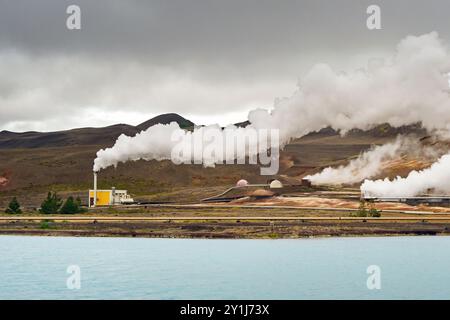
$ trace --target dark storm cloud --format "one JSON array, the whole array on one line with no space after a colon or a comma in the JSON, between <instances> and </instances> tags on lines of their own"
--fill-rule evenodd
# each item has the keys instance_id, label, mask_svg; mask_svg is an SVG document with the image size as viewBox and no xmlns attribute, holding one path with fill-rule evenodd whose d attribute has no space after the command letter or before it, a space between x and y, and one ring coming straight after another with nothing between
<instances>
[{"instance_id":1,"label":"dark storm cloud","mask_svg":"<svg viewBox=\"0 0 450 320\"><path fill-rule=\"evenodd\" d=\"M449 39L448 21L446 15L450 6L448 1L302 1L248 0L206 1L194 0L136 1L101 0L71 1L51 0L31 1L0 1L0 127L24 129L28 127L46 129L61 127L69 108L90 116L91 124L106 117L109 122L122 121L124 113L136 118L172 111L194 116L211 115L211 120L224 113L243 112L257 106L269 107L276 96L291 94L298 78L315 62L328 62L338 68L357 67L358 58L392 52L396 43L407 34L421 34L436 30L445 41ZM371 4L379 4L382 10L382 30L370 31L366 28L366 7ZM65 27L67 6L73 4L80 5L82 30L70 31ZM55 116L51 119L41 117L47 111ZM66 125L82 125L85 118Z\"/></svg>"}]
</instances>

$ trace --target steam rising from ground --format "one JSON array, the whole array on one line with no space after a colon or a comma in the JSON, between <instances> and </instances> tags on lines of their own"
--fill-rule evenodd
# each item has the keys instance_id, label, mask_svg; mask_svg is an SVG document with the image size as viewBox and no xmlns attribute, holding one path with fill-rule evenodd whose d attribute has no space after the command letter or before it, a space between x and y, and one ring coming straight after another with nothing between
<instances>
[{"instance_id":1,"label":"steam rising from ground","mask_svg":"<svg viewBox=\"0 0 450 320\"><path fill-rule=\"evenodd\" d=\"M419 171L411 171L406 178L398 177L393 180L386 179L373 181L367 180L361 185L361 190L364 196L369 197L410 197L426 193L431 190L435 192L450 192L450 153L443 156L429 168Z\"/></svg>"},{"instance_id":2,"label":"steam rising from ground","mask_svg":"<svg viewBox=\"0 0 450 320\"><path fill-rule=\"evenodd\" d=\"M380 173L386 161L397 158L400 156L401 151L409 148L414 143L412 139L407 139L399 136L394 142L388 143L381 146L375 146L363 153L357 158L350 161L348 165L344 165L334 168L330 167L326 168L319 173L305 177L315 184L330 184L334 185L345 184L352 184L360 182L367 178L374 177Z\"/></svg>"},{"instance_id":3,"label":"steam rising from ground","mask_svg":"<svg viewBox=\"0 0 450 320\"><path fill-rule=\"evenodd\" d=\"M429 131L450 132L450 103L448 77L450 70L450 56L447 48L441 41L435 31L421 36L408 36L399 42L395 55L388 61L349 73L335 72L328 64L316 64L300 82L299 89L291 97L278 100L271 111L260 109L249 112L250 128L263 129L279 129L281 146L287 143L293 138L300 137L310 132L329 126L344 133L353 128L366 130L383 123L396 127L420 122ZM120 162L141 159L170 159L173 145L170 141L170 136L173 130L179 129L175 123L167 126L159 125L150 128L134 137L120 136L113 148L99 150L93 169L97 171ZM379 162L397 151L398 145L394 144L373 149L370 153L351 163L350 167L341 168L343 173L330 169L315 178L319 180L354 181L369 176L373 176L377 171ZM353 179L349 178L354 169L363 166L365 171ZM442 165L433 170L444 169ZM239 130L234 127L228 130Z\"/></svg>"},{"instance_id":4,"label":"steam rising from ground","mask_svg":"<svg viewBox=\"0 0 450 320\"><path fill-rule=\"evenodd\" d=\"M435 161L449 149L431 145L423 145L416 136L403 136L399 135L394 141L378 146L374 146L369 150L362 153L355 159L351 160L347 165L342 165L338 167L328 167L316 174L305 177L315 184L328 184L332 185L349 184L355 184L369 178L375 177L380 174L393 160L401 160L405 156L417 159L422 159L430 161Z\"/></svg>"}]
</instances>

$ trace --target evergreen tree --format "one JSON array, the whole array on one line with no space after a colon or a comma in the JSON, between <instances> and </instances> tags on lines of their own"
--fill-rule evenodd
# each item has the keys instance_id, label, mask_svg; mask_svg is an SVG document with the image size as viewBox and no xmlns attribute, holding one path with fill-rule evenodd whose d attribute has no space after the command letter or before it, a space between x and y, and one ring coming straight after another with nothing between
<instances>
[{"instance_id":1,"label":"evergreen tree","mask_svg":"<svg viewBox=\"0 0 450 320\"><path fill-rule=\"evenodd\" d=\"M82 202L80 198L81 197L77 197L75 201L76 201L77 204L79 209L78 208L78 213L82 213L87 212L87 209L83 207L82 206Z\"/></svg>"},{"instance_id":2,"label":"evergreen tree","mask_svg":"<svg viewBox=\"0 0 450 320\"><path fill-rule=\"evenodd\" d=\"M60 208L62 204L62 201L60 197L55 193L53 193L49 192L46 199L42 202L40 210L41 213L48 214L56 214Z\"/></svg>"},{"instance_id":3,"label":"evergreen tree","mask_svg":"<svg viewBox=\"0 0 450 320\"><path fill-rule=\"evenodd\" d=\"M74 214L82 212L82 208L80 207L81 203L81 201L78 197L75 201L74 198L71 196L69 196L63 206L61 207L60 212L60 213L65 214Z\"/></svg>"},{"instance_id":4,"label":"evergreen tree","mask_svg":"<svg viewBox=\"0 0 450 320\"><path fill-rule=\"evenodd\" d=\"M18 202L16 197L14 197L9 204L7 209L5 211L6 213L13 214L18 214L22 213L19 202Z\"/></svg>"}]
</instances>

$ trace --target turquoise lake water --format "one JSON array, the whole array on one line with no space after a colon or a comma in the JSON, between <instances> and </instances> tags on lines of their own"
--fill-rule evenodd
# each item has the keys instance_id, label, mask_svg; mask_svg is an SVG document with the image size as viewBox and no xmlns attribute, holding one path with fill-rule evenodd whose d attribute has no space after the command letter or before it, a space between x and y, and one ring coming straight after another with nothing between
<instances>
[{"instance_id":1,"label":"turquoise lake water","mask_svg":"<svg viewBox=\"0 0 450 320\"><path fill-rule=\"evenodd\" d=\"M287 240L210 240L174 239L97 238L0 236L0 299L446 299L450 298L450 237L390 237L368 238L334 238ZM366 283L368 276L367 267L371 265L377 265L380 269L381 289L369 290ZM69 275L66 268L71 265L79 266L81 273L81 289L68 289L66 282Z\"/></svg>"}]
</instances>

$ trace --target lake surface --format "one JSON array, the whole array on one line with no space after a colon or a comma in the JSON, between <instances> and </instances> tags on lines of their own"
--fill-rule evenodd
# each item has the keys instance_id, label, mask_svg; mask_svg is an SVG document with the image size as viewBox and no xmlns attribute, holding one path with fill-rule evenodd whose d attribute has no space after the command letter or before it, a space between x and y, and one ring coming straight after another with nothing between
<instances>
[{"instance_id":1,"label":"lake surface","mask_svg":"<svg viewBox=\"0 0 450 320\"><path fill-rule=\"evenodd\" d=\"M210 240L174 239L97 238L0 236L0 299L446 299L450 298L450 237L333 238L288 240ZM68 289L66 282L68 277L67 268L72 265L79 266L81 273L81 289ZM367 268L371 265L379 266L381 289L369 290L367 286Z\"/></svg>"}]
</instances>

